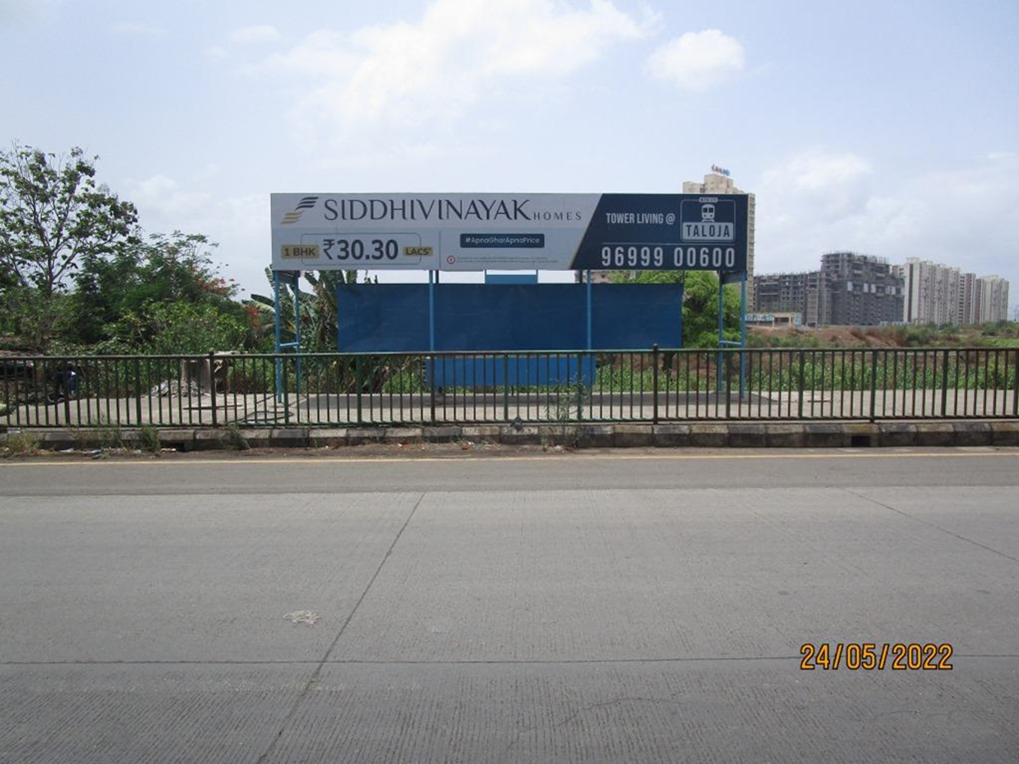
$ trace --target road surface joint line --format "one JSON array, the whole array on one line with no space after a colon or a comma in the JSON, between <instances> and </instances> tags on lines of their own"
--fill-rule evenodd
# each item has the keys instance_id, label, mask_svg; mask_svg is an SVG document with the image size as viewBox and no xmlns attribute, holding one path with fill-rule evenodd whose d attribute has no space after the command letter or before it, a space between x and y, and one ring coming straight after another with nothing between
<instances>
[{"instance_id":1,"label":"road surface joint line","mask_svg":"<svg viewBox=\"0 0 1019 764\"><path fill-rule=\"evenodd\" d=\"M562 659L527 659L399 660L338 659L325 661L323 665L385 666L537 666L647 664L719 662L723 663L738 662L743 663L802 660L802 655L783 656L702 656L646 658ZM300 666L318 666L323 662L316 660L130 660L0 661L0 667L96 666L101 667L130 666ZM977 659L1019 659L1019 654L973 654L954 652L954 658Z\"/></svg>"},{"instance_id":2,"label":"road surface joint line","mask_svg":"<svg viewBox=\"0 0 1019 764\"><path fill-rule=\"evenodd\" d=\"M916 517L904 511L884 503L866 495L844 488L840 489L852 495L889 510L901 515L914 521L936 529L948 535L976 546L1005 558L1014 562L1019 562L1019 558L1013 557L1005 553L949 530L940 526L935 523Z\"/></svg>"},{"instance_id":3,"label":"road surface joint line","mask_svg":"<svg viewBox=\"0 0 1019 764\"><path fill-rule=\"evenodd\" d=\"M422 491L376 569L362 593L346 618L307 682L285 717L278 732L273 738L268 747L257 760L256 764L263 764L275 750L286 728L292 720L300 706L311 690L315 686L328 659L358 609L366 597L402 535L427 493Z\"/></svg>"}]
</instances>

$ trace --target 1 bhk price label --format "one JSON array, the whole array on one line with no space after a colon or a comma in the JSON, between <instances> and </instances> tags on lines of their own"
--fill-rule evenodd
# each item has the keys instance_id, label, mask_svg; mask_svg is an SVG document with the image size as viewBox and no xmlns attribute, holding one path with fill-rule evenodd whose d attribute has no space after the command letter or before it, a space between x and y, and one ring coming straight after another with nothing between
<instances>
[{"instance_id":1,"label":"1 bhk price label","mask_svg":"<svg viewBox=\"0 0 1019 764\"><path fill-rule=\"evenodd\" d=\"M310 260L319 258L319 246L316 244L300 244L290 245L284 244L281 248L281 257L285 260Z\"/></svg>"}]
</instances>

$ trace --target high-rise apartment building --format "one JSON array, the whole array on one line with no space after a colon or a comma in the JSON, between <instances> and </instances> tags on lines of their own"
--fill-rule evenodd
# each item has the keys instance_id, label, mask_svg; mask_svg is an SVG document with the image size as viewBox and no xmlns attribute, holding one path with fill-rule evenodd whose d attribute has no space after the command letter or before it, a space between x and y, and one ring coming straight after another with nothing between
<instances>
[{"instance_id":1,"label":"high-rise apartment building","mask_svg":"<svg viewBox=\"0 0 1019 764\"><path fill-rule=\"evenodd\" d=\"M755 277L755 301L753 310L758 313L770 314L777 313L801 313L803 325L815 327L829 323L826 308L828 304L828 293L823 287L820 271L797 273L763 274Z\"/></svg>"},{"instance_id":2,"label":"high-rise apartment building","mask_svg":"<svg viewBox=\"0 0 1019 764\"><path fill-rule=\"evenodd\" d=\"M683 186L683 193L711 195L718 194L742 194L748 196L748 214L749 218L748 231L747 278L747 306L755 306L754 262L755 242L755 195L739 189L727 171L713 166L712 172L704 176L703 182L693 181L684 181Z\"/></svg>"},{"instance_id":3,"label":"high-rise apartment building","mask_svg":"<svg viewBox=\"0 0 1019 764\"><path fill-rule=\"evenodd\" d=\"M822 255L821 278L828 295L827 316L827 323L833 325L875 325L901 322L903 311L903 286L901 277L885 259L851 252L835 252Z\"/></svg>"},{"instance_id":4,"label":"high-rise apartment building","mask_svg":"<svg viewBox=\"0 0 1019 764\"><path fill-rule=\"evenodd\" d=\"M908 258L905 264L896 268L903 278L903 312L901 320L909 324L954 324L965 323L965 276L960 269L914 258Z\"/></svg>"},{"instance_id":5,"label":"high-rise apartment building","mask_svg":"<svg viewBox=\"0 0 1019 764\"><path fill-rule=\"evenodd\" d=\"M875 325L883 323L896 323L902 321L902 280L897 270L883 259L849 252L824 254L820 270L802 273L764 274L755 277L756 291L755 313L766 313L787 311L802 312L804 325L816 327L831 325Z\"/></svg>"},{"instance_id":6,"label":"high-rise apartment building","mask_svg":"<svg viewBox=\"0 0 1019 764\"><path fill-rule=\"evenodd\" d=\"M1007 320L1008 314L1009 282L1001 277L993 276L979 277L975 280L974 291L974 314L977 322L994 322Z\"/></svg>"},{"instance_id":7,"label":"high-rise apartment building","mask_svg":"<svg viewBox=\"0 0 1019 764\"><path fill-rule=\"evenodd\" d=\"M978 277L972 273L963 273L960 269L910 257L904 266L896 266L904 281L903 321L912 324L969 324L1007 319L1008 282L996 276Z\"/></svg>"},{"instance_id":8,"label":"high-rise apartment building","mask_svg":"<svg viewBox=\"0 0 1019 764\"><path fill-rule=\"evenodd\" d=\"M975 294L977 277L972 273L963 273L960 278L960 284L958 292L958 323L963 324L977 323L977 318L974 311L975 305Z\"/></svg>"}]
</instances>

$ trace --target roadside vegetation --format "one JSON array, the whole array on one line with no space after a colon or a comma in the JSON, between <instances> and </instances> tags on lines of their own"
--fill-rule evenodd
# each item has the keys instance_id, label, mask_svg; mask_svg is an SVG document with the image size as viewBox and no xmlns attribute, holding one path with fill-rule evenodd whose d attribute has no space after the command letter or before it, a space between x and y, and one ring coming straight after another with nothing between
<instances>
[{"instance_id":1,"label":"roadside vegetation","mask_svg":"<svg viewBox=\"0 0 1019 764\"><path fill-rule=\"evenodd\" d=\"M61 156L18 144L0 154L0 355L36 354L56 356L205 354L211 351L272 352L274 305L267 293L242 299L236 282L223 277L215 261L216 244L200 233L147 233L140 227L136 208L98 180L97 161L76 147ZM752 390L864 389L877 379L882 386L932 390L947 381L958 386L1014 385L1015 367L1004 355L988 365L962 354L936 356L922 352L908 359L810 352L802 359L777 354L748 356L745 371ZM1019 323L1005 322L971 327L843 327L777 330L753 328L748 337L749 347L818 351L836 348L1019 348ZM300 370L301 393L383 393L396 396L429 392L427 367L421 357L356 357L307 359ZM87 364L43 369L45 380L57 393L36 392L26 403L55 403L73 371L79 372L78 393L119 397L145 391L190 393L178 362L154 359L90 369ZM685 348L709 350L717 346L718 278L711 272L617 272L612 279L618 283L683 284L683 327ZM318 352L335 349L338 285L358 280L357 272L305 273L300 317L305 351ZM709 392L717 387L718 357L712 351L693 357L662 351L657 382L660 390ZM649 391L656 377L649 356L623 353L603 356L589 383L590 391ZM272 361L254 359L227 364L228 389L238 394L271 390L277 374ZM725 286L724 335L728 341L739 339L738 285ZM285 335L293 335L293 294L285 289L280 303ZM298 391L298 368L288 360L278 371L285 390ZM722 360L724 378L732 381L738 372L738 356L729 351ZM524 380L510 385L513 394L540 390ZM23 369L11 368L5 378L16 380ZM0 400L0 417L11 402ZM501 388L495 379L482 388ZM452 387L445 394L468 393Z\"/></svg>"}]
</instances>

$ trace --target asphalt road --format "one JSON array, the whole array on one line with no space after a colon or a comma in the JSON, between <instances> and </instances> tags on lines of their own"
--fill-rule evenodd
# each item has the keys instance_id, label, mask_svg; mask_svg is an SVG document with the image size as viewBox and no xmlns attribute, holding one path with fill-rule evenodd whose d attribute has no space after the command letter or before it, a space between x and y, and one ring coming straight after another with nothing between
<instances>
[{"instance_id":1,"label":"asphalt road","mask_svg":"<svg viewBox=\"0 0 1019 764\"><path fill-rule=\"evenodd\" d=\"M708 762L1019 761L1019 450L931 451L683 453L673 452L374 460L351 459L191 458L131 462L0 463L0 762ZM800 670L800 645L805 642L950 643L952 670ZM284 618L300 610L318 614L313 625Z\"/></svg>"}]
</instances>

